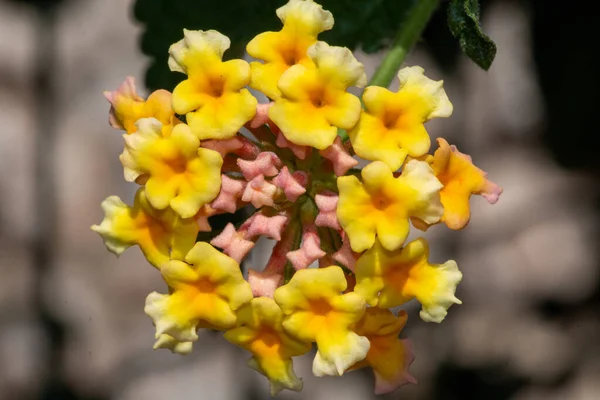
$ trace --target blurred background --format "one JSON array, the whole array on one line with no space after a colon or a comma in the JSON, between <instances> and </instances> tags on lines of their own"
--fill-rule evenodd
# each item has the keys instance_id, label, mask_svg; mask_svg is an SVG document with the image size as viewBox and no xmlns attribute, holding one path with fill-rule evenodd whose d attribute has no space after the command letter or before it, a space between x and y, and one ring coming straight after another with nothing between
<instances>
[{"instance_id":1,"label":"blurred background","mask_svg":"<svg viewBox=\"0 0 600 400\"><path fill-rule=\"evenodd\" d=\"M444 12L438 12L406 64L421 64L432 79L443 79L456 111L450 119L427 124L432 137L443 136L467 153L505 190L498 204L490 207L481 197L472 199L472 222L465 230L454 233L438 225L425 234L432 243L434 262L456 259L465 277L457 292L464 305L454 306L441 326L420 321L416 305L408 304L409 322L403 334L413 341L417 357L411 370L421 383L405 387L381 399L600 400L600 300L598 158L594 141L600 80L595 52L598 48L595 14L588 11L589 3L573 1L566 7L541 1L483 0L482 26L499 47L492 69L485 73L462 54L446 25ZM139 50L146 24L135 20L132 0L105 0L43 2L0 0L0 399L147 400L180 399L269 399L267 380L244 365L249 355L225 342L219 334L203 331L192 355L183 358L165 350L152 351L154 328L142 309L148 292L165 290L158 273L145 262L138 248L131 249L118 259L106 251L100 238L88 228L102 219L101 200L114 193L129 202L136 186L124 182L118 157L123 145L119 133L108 126L108 105L101 91L116 88L128 74L135 76L142 92L145 70L152 61ZM282 392L280 399L372 399L373 375L367 370L349 373L340 378L313 378L310 354L296 361L296 372L306 382L303 393ZM370 76L382 55L358 52ZM249 263L261 269L269 243L264 242ZM223 5L210 0L206 7Z\"/></svg>"}]
</instances>

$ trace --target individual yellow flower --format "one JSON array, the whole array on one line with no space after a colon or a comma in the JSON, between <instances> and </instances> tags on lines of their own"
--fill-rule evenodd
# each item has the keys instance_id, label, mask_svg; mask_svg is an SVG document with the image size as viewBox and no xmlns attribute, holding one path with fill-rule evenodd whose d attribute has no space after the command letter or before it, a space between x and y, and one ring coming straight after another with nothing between
<instances>
[{"instance_id":1,"label":"individual yellow flower","mask_svg":"<svg viewBox=\"0 0 600 400\"><path fill-rule=\"evenodd\" d=\"M369 307L361 321L356 325L355 333L367 337L370 343L370 348L365 360L359 362L350 368L355 369L369 366L373 369L375 377L375 394L390 393L406 383L416 383L415 378L409 373L408 369L414 358L409 340L402 340L398 337L407 320L407 315L405 311L401 311L397 317L389 310L375 307Z\"/></svg>"},{"instance_id":2,"label":"individual yellow flower","mask_svg":"<svg viewBox=\"0 0 600 400\"><path fill-rule=\"evenodd\" d=\"M246 61L238 59L222 62L223 53L230 47L230 39L216 31L192 31L184 29L184 39L172 45L169 50L169 66L171 70L186 73L189 77L174 88L172 99L173 109L179 114L186 114L186 120L195 135L200 139L225 139L232 138L244 124L253 118L256 112L257 101L245 87L250 82L250 67Z\"/></svg>"},{"instance_id":3,"label":"individual yellow flower","mask_svg":"<svg viewBox=\"0 0 600 400\"><path fill-rule=\"evenodd\" d=\"M397 170L403 163L407 155L414 157L420 157L428 152L431 144L429 136L423 125L427 121L434 118L451 116L453 108L442 86L444 81L432 81L423 74L423 68L415 66L403 68L398 74L400 82L400 90L396 93L392 92L385 88L373 86L367 87L363 95L363 100L366 110L362 112L359 122L349 134L354 149L357 155L368 160L385 162L393 170Z\"/></svg>"},{"instance_id":4,"label":"individual yellow flower","mask_svg":"<svg viewBox=\"0 0 600 400\"><path fill-rule=\"evenodd\" d=\"M351 86L364 86L366 79L363 65L356 60L350 50L346 48L330 46L323 42L317 42L308 49L308 55L313 61L316 67L308 67L298 64L287 69L280 78L278 85L282 95L269 110L269 116L281 130L286 139L297 145L313 146L321 151L333 143L339 128L349 130L356 124L360 115L361 106L358 98L346 91Z\"/></svg>"},{"instance_id":5,"label":"individual yellow flower","mask_svg":"<svg viewBox=\"0 0 600 400\"><path fill-rule=\"evenodd\" d=\"M275 99L281 95L277 85L282 74L291 66L298 64L310 67L314 64L307 54L308 48L316 42L318 34L333 27L334 21L332 14L311 0L290 0L287 4L277 9L276 13L283 24L283 28L277 32L265 32L258 35L249 42L246 49L250 56L265 61L265 63L251 62L251 77L250 86L262 92L270 98Z\"/></svg>"},{"instance_id":6,"label":"individual yellow flower","mask_svg":"<svg viewBox=\"0 0 600 400\"><path fill-rule=\"evenodd\" d=\"M429 254L429 248L425 239L420 238L407 244L404 248L393 251L388 251L378 242L358 259L355 269L357 283L354 291L364 297L369 305L384 308L389 308L399 306L415 298L423 305L420 315L423 320L430 322L441 322L447 314L447 309L453 304L462 304L455 296L456 287L463 277L455 261L451 260L441 264L430 264L428 260Z\"/></svg>"},{"instance_id":7,"label":"individual yellow flower","mask_svg":"<svg viewBox=\"0 0 600 400\"><path fill-rule=\"evenodd\" d=\"M347 288L347 282L341 268L336 266L316 269L310 268L297 271L287 285L279 287L274 294L274 298L286 316L283 321L283 327L290 334L304 341L316 341L318 350L313 362L313 372L316 376L333 375L341 375L348 367L365 358L369 348L368 340L352 331L353 327L363 316L365 309L365 302L363 298L355 293L340 294Z\"/></svg>"},{"instance_id":8,"label":"individual yellow flower","mask_svg":"<svg viewBox=\"0 0 600 400\"><path fill-rule=\"evenodd\" d=\"M139 178L145 181L146 195L152 206L158 209L164 209L170 206L180 215L185 218L193 217L202 206L213 200L219 194L221 182L221 168L223 161L219 153L209 149L199 148L199 140L185 123L176 125L169 136L165 138L161 133L162 125L157 119L150 118L137 121L138 131L134 134L125 136L125 149L120 158L124 168L125 179L131 183Z\"/></svg>"},{"instance_id":9,"label":"individual yellow flower","mask_svg":"<svg viewBox=\"0 0 600 400\"><path fill-rule=\"evenodd\" d=\"M90 228L102 236L108 250L117 255L121 254L129 247L137 243L145 256L152 265L159 268L171 259L183 259L187 253L194 245L199 229L198 225L194 218L183 219L171 209L159 210L154 209L148 202L144 189L140 188L135 196L133 207L126 205L118 196L111 196L102 202L102 207L105 213L105 219L98 225L94 225Z\"/></svg>"},{"instance_id":10,"label":"individual yellow flower","mask_svg":"<svg viewBox=\"0 0 600 400\"><path fill-rule=\"evenodd\" d=\"M258 297L238 310L238 327L226 332L224 336L226 340L251 352L253 356L249 361L250 366L266 376L270 382L271 396L274 396L282 390L287 389L298 391L302 389L302 382L295 374L293 368L292 357L301 355L309 351L311 347L311 342L303 342L293 338L284 331L282 324L284 315L279 307L272 298L264 297Z\"/></svg>"},{"instance_id":11,"label":"individual yellow flower","mask_svg":"<svg viewBox=\"0 0 600 400\"><path fill-rule=\"evenodd\" d=\"M161 270L162 275L170 289L170 294L151 293L146 300L145 312L152 318L156 327L156 339L160 339L162 334L167 334L177 341L184 342L195 342L198 337L196 331L199 327L210 327L216 329L228 329L233 327L237 320L235 311L253 298L249 284L244 279L237 262L217 250L208 243L198 241L185 257L185 262L173 260L164 265Z\"/></svg>"},{"instance_id":12,"label":"individual yellow flower","mask_svg":"<svg viewBox=\"0 0 600 400\"><path fill-rule=\"evenodd\" d=\"M429 223L435 223L442 217L443 210L439 197L439 191L442 186L435 177L431 168L426 162L412 160L406 164L402 173L398 178L394 178L392 171L385 163L378 161L371 163L361 171L364 184L354 176L344 176L338 178L339 199L337 213L341 226L347 234L353 251L361 252L371 247L375 241L376 234L384 247L390 251L401 247L409 233L409 217L417 217Z\"/></svg>"},{"instance_id":13,"label":"individual yellow flower","mask_svg":"<svg viewBox=\"0 0 600 400\"><path fill-rule=\"evenodd\" d=\"M470 211L469 200L472 194L482 195L491 204L496 203L503 189L487 179L487 174L472 163L471 157L462 153L454 146L450 146L445 139L437 138L439 147L434 154L433 160L431 164L436 176L444 186L440 192L441 201L444 208L444 213L442 220L450 229L461 229L467 225L470 219Z\"/></svg>"},{"instance_id":14,"label":"individual yellow flower","mask_svg":"<svg viewBox=\"0 0 600 400\"><path fill-rule=\"evenodd\" d=\"M166 126L168 126L179 121L174 116L174 112L171 105L171 93L165 90L158 90L154 92L145 100L136 93L134 77L127 77L116 91L105 91L104 95L111 104L109 116L109 121L112 126L117 129L123 129L129 134L134 133L137 129L135 125L136 121L142 118L154 117Z\"/></svg>"}]
</instances>

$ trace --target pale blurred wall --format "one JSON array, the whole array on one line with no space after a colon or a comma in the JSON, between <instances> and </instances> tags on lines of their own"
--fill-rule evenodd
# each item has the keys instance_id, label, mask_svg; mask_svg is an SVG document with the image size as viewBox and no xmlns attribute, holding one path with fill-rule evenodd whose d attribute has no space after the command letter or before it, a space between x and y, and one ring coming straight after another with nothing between
<instances>
[{"instance_id":1,"label":"pale blurred wall","mask_svg":"<svg viewBox=\"0 0 600 400\"><path fill-rule=\"evenodd\" d=\"M462 58L457 78L445 77L423 51L416 51L408 62L422 64L433 78L443 78L456 111L450 120L429 123L431 135L447 137L475 159L505 191L499 203L492 207L479 198L473 200L473 221L464 232L449 232L439 225L426 234L433 244L433 261L456 258L465 276L458 294L465 304L453 308L443 325L430 325L419 320L412 304L407 332L415 345L417 358L412 368L421 385L405 388L388 398L427 399L437 394L435 369L448 361L467 370L500 364L502 373L488 378L502 386L507 374L528 382L511 397L520 400L551 399L594 400L600 398L600 344L600 325L596 314L581 313L561 323L543 317L534 306L541 298L570 303L582 301L598 287L597 227L594 223L594 195L589 178L561 170L538 143L545 117L532 65L527 10L513 3L495 3L483 23L498 45L498 57L488 74ZM42 280L45 298L55 319L66 329L65 346L58 375L81 398L132 400L156 400L185 398L216 399L244 399L250 390L257 398L267 398L267 382L244 365L247 354L226 344L218 334L204 333L191 356L182 358L165 351L152 351L153 326L143 312L144 299L151 290L165 291L157 272L146 264L137 249L131 249L118 259L108 253L89 226L102 220L100 201L113 193L130 202L136 187L123 181L118 155L123 149L120 134L107 125L108 106L101 91L116 88L126 75L135 75L141 88L145 59L136 47L139 30L130 19L131 2L122 0L88 0L70 3L59 11L57 29L56 120L58 136L53 156L57 183L58 225L54 240L58 251L53 270ZM36 113L32 79L35 63L35 15L31 10L0 1L0 274L0 400L37 398L48 366L39 361L48 350L48 339L32 303L31 247L36 230L33 163ZM372 376L367 372L348 374L342 378L314 378L310 372L310 357L303 357L295 368L306 384L303 394L283 393L281 399L371 399ZM362 56L368 71L372 72L378 56ZM560 386L550 384L568 373Z\"/></svg>"}]
</instances>

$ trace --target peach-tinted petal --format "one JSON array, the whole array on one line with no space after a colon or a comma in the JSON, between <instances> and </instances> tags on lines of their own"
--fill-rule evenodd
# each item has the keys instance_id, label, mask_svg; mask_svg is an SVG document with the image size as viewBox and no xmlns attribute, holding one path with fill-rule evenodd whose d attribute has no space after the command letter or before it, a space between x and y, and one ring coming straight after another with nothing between
<instances>
[{"instance_id":1,"label":"peach-tinted petal","mask_svg":"<svg viewBox=\"0 0 600 400\"><path fill-rule=\"evenodd\" d=\"M471 157L462 153L454 146L450 146L446 140L439 138L438 143L439 147L434 154L432 166L436 176L443 185L440 194L441 201L444 207L444 214L442 220L450 229L461 229L467 225L470 219L470 209L469 200L472 194L482 195L491 204L496 203L503 189L486 178L487 174L472 163Z\"/></svg>"},{"instance_id":2,"label":"peach-tinted petal","mask_svg":"<svg viewBox=\"0 0 600 400\"><path fill-rule=\"evenodd\" d=\"M105 219L98 225L94 225L91 229L101 235L108 250L118 256L129 247L137 244L151 264L158 268L171 259L182 259L185 255L194 245L196 237L199 231L199 227L193 218L183 219L170 209L160 210L155 210L147 200L144 189L139 189L136 194L133 206L129 206L124 203L116 196L109 197L101 204L105 214Z\"/></svg>"}]
</instances>

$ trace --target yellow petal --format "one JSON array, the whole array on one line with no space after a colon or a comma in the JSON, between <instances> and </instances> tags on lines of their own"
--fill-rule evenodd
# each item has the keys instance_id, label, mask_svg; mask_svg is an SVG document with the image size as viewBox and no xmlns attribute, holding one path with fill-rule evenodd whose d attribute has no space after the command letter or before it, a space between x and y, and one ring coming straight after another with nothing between
<instances>
[{"instance_id":1,"label":"yellow petal","mask_svg":"<svg viewBox=\"0 0 600 400\"><path fill-rule=\"evenodd\" d=\"M417 217L424 221L439 221L443 212L439 197L440 183L435 177L431 168L426 162L411 160L405 167L401 177L394 178L391 169L385 163L376 161L366 166L361 172L364 183L360 183L356 177L338 177L339 200L337 210L337 215L342 227L347 234L353 251L361 252L373 246L376 235L386 249L393 250L398 248L404 243L409 232L409 217Z\"/></svg>"},{"instance_id":2,"label":"yellow petal","mask_svg":"<svg viewBox=\"0 0 600 400\"><path fill-rule=\"evenodd\" d=\"M125 150L121 156L126 178L131 181L141 176L147 176L145 184L147 196L153 207L160 209L165 209L169 206L184 218L190 218L197 214L201 207L213 200L219 193L220 187L222 159L219 153L210 149L199 148L199 141L186 124L178 124L172 130L171 134L167 137L162 136L161 131L162 124L154 119L143 119L138 122L138 132L125 137Z\"/></svg>"},{"instance_id":3,"label":"yellow petal","mask_svg":"<svg viewBox=\"0 0 600 400\"><path fill-rule=\"evenodd\" d=\"M408 67L401 70L398 74L400 81L400 88L398 92L394 93L384 88L376 87L367 87L363 95L363 99L366 110L361 114L361 119L354 129L349 133L356 154L368 160L385 162L393 170L399 169L407 155L417 159L426 154L429 150L431 144L429 136L423 125L427 121L433 118L450 116L452 107L442 86L443 81L435 82L424 76L422 67Z\"/></svg>"},{"instance_id":4,"label":"yellow petal","mask_svg":"<svg viewBox=\"0 0 600 400\"><path fill-rule=\"evenodd\" d=\"M163 266L161 273L171 289L171 293L166 296L155 292L149 295L146 302L145 312L152 318L156 327L156 338L165 333L179 341L193 342L197 340L196 329L205 326L215 329L227 329L233 327L237 320L235 310L252 299L252 293L249 285L244 279L236 261L221 253L210 245L199 241L186 256L186 262L173 260Z\"/></svg>"},{"instance_id":5,"label":"yellow petal","mask_svg":"<svg viewBox=\"0 0 600 400\"><path fill-rule=\"evenodd\" d=\"M324 268L300 270L296 272L288 284L280 287L274 292L274 299L281 308L284 314L283 327L291 335L305 341L316 341L319 350L313 362L313 372L318 376L326 374L340 375L351 365L365 357L369 347L368 340L355 334L351 329L363 316L365 308L365 301L355 293L340 294L346 289L347 283L343 271L337 265Z\"/></svg>"},{"instance_id":6,"label":"yellow petal","mask_svg":"<svg viewBox=\"0 0 600 400\"><path fill-rule=\"evenodd\" d=\"M130 246L137 244L152 265L159 268L171 259L182 259L189 250L193 247L199 230L198 225L193 218L183 219L170 209L160 211L152 208L146 197L144 189L140 189L136 194L133 207L127 205L115 196L108 197L102 204L105 213L105 217L101 224L92 226L93 230L102 236L108 249L115 254L119 255Z\"/></svg>"},{"instance_id":7,"label":"yellow petal","mask_svg":"<svg viewBox=\"0 0 600 400\"><path fill-rule=\"evenodd\" d=\"M307 49L316 42L318 33L332 28L333 24L333 18L330 12L323 10L321 6L312 1L296 0L291 0L276 11L283 24L283 28L277 32L265 32L258 35L249 42L246 49L250 56L265 61L265 64L252 63L252 76L250 86L261 91L271 99L279 98L281 93L276 85L282 75L289 67L299 64L311 67L312 63L307 54Z\"/></svg>"},{"instance_id":8,"label":"yellow petal","mask_svg":"<svg viewBox=\"0 0 600 400\"><path fill-rule=\"evenodd\" d=\"M298 391L302 389L302 381L297 378L293 370L292 357L300 355L309 351L311 346L309 342L298 341L287 334L282 328L283 313L272 298L261 297L253 299L238 311L238 327L225 332L225 339L251 352L253 356L249 364L255 369L266 376L270 381L272 397L285 388Z\"/></svg>"},{"instance_id":9,"label":"yellow petal","mask_svg":"<svg viewBox=\"0 0 600 400\"><path fill-rule=\"evenodd\" d=\"M461 229L467 225L470 219L470 209L469 200L472 194L479 194L485 197L492 205L496 202L502 192L502 188L487 179L487 174L473 164L470 157L458 151L455 146L451 146L444 139L438 138L439 147L436 151L433 158L432 166L437 177L443 185L440 195L444 210L443 220L450 229Z\"/></svg>"},{"instance_id":10,"label":"yellow petal","mask_svg":"<svg viewBox=\"0 0 600 400\"><path fill-rule=\"evenodd\" d=\"M314 66L294 65L283 73L278 83L281 96L275 99L275 104L269 109L269 117L281 130L286 139L297 145L311 146L323 150L332 144L337 134L338 128L349 129L355 125L360 115L360 101L346 91L350 86L362 86L366 79L363 66L358 62L347 48L333 47L323 42L317 42L309 48L307 53L314 62Z\"/></svg>"},{"instance_id":11,"label":"yellow petal","mask_svg":"<svg viewBox=\"0 0 600 400\"><path fill-rule=\"evenodd\" d=\"M187 121L194 134L200 139L225 139L233 137L246 122L253 118L256 112L257 101L245 87L250 81L250 67L246 61L237 59L223 62L222 57L225 50L229 48L230 43L228 38L216 31L192 31L184 30L184 39L171 46L169 64L172 70L188 74L188 79L178 84L173 93L173 109L180 114L186 114Z\"/></svg>"},{"instance_id":12,"label":"yellow petal","mask_svg":"<svg viewBox=\"0 0 600 400\"><path fill-rule=\"evenodd\" d=\"M447 309L453 304L461 304L455 296L456 288L462 277L455 262L450 260L443 264L430 264L428 260L429 250L425 239L420 238L395 251L389 251L377 243L359 258L355 267L357 283L355 287L355 292L363 296L370 305L386 308L399 306L415 298L422 304L423 308L420 315L423 320L431 322L441 322L447 314Z\"/></svg>"}]
</instances>

